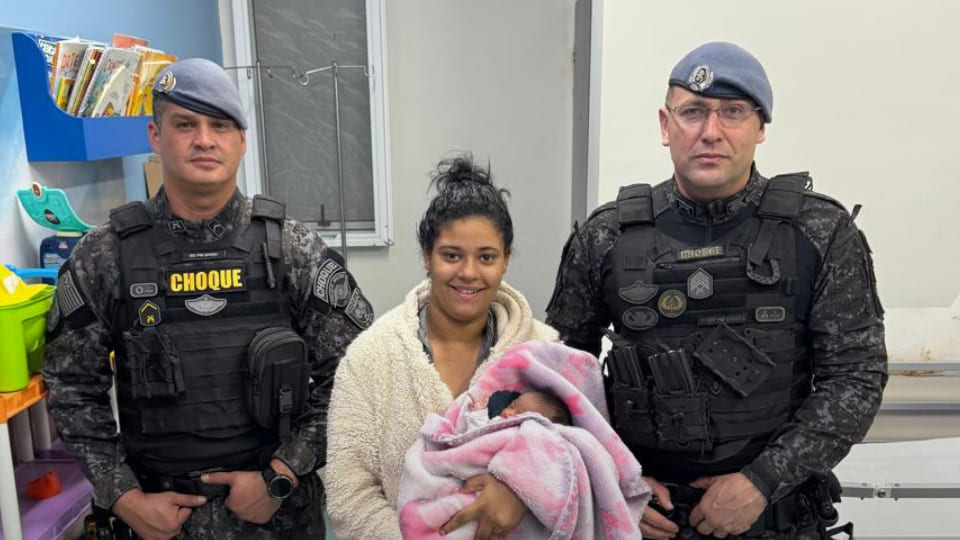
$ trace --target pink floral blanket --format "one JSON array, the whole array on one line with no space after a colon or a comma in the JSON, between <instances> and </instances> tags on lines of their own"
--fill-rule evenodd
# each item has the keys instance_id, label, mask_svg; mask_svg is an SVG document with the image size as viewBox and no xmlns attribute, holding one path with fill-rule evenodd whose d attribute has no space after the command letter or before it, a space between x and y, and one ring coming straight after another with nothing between
<instances>
[{"instance_id":1,"label":"pink floral blanket","mask_svg":"<svg viewBox=\"0 0 960 540\"><path fill-rule=\"evenodd\" d=\"M638 524L651 494L648 486L641 478L641 466L609 424L599 363L594 356L553 342L529 342L514 347L484 373L473 387L451 403L443 416L432 414L426 418L419 438L406 455L398 503L401 530L406 539L474 538L476 524L465 526L442 538L437 531L447 520L477 496L460 492L464 480L487 471L509 486L529 508L520 526L507 538L594 539L640 539ZM547 390L561 399L571 412L573 426L555 425L537 413L527 412L508 419L500 419L469 429L465 417L472 403L484 402L496 390L526 391Z\"/></svg>"}]
</instances>

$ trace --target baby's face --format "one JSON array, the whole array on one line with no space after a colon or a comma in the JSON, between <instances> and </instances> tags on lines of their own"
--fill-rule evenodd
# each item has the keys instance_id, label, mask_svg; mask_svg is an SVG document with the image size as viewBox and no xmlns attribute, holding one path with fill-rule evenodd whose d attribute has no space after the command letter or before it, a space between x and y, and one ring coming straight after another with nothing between
<instances>
[{"instance_id":1,"label":"baby's face","mask_svg":"<svg viewBox=\"0 0 960 540\"><path fill-rule=\"evenodd\" d=\"M519 414L526 412L537 412L549 419L549 412L546 405L539 400L533 393L524 393L502 410L499 416L503 418L511 418Z\"/></svg>"}]
</instances>

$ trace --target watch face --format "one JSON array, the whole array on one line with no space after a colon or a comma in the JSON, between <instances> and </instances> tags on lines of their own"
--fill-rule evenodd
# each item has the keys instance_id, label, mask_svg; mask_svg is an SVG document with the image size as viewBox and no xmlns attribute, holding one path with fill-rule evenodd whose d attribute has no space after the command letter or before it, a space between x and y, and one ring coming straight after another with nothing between
<instances>
[{"instance_id":1,"label":"watch face","mask_svg":"<svg viewBox=\"0 0 960 540\"><path fill-rule=\"evenodd\" d=\"M281 475L276 475L269 483L267 487L271 497L279 499L285 499L291 494L293 487L292 481L288 477Z\"/></svg>"}]
</instances>

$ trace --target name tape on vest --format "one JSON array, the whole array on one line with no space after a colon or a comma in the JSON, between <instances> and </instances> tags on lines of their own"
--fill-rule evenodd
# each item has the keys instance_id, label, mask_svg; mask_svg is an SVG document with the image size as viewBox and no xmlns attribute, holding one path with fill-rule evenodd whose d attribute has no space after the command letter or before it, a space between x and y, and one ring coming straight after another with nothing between
<instances>
[{"instance_id":1,"label":"name tape on vest","mask_svg":"<svg viewBox=\"0 0 960 540\"><path fill-rule=\"evenodd\" d=\"M215 292L229 292L246 290L244 271L243 267L230 267L228 268L168 271L166 287L168 294L175 295L193 295L198 293Z\"/></svg>"},{"instance_id":2,"label":"name tape on vest","mask_svg":"<svg viewBox=\"0 0 960 540\"><path fill-rule=\"evenodd\" d=\"M717 245L700 248L680 250L677 255L677 260L682 261L699 259L715 257L724 255L725 249L723 245Z\"/></svg>"}]
</instances>

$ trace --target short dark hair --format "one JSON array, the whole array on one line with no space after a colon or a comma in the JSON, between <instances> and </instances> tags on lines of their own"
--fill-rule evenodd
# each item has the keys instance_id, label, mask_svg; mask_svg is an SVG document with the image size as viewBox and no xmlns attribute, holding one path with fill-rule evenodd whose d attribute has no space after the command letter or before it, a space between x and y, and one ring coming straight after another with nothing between
<instances>
[{"instance_id":1,"label":"short dark hair","mask_svg":"<svg viewBox=\"0 0 960 540\"><path fill-rule=\"evenodd\" d=\"M500 234L504 244L505 254L510 255L513 239L513 226L506 200L510 191L493 185L489 168L473 164L473 156L467 152L458 155L441 160L431 179L431 186L436 186L437 192L430 202L427 209L418 225L417 234L421 249L429 253L432 249L439 233L449 222L474 216L487 218Z\"/></svg>"},{"instance_id":2,"label":"short dark hair","mask_svg":"<svg viewBox=\"0 0 960 540\"><path fill-rule=\"evenodd\" d=\"M564 425L572 425L572 416L569 409L560 398L550 392L540 391L533 391L532 394L544 405L549 409L549 414L545 416L553 423Z\"/></svg>"},{"instance_id":3,"label":"short dark hair","mask_svg":"<svg viewBox=\"0 0 960 540\"><path fill-rule=\"evenodd\" d=\"M153 120L159 130L163 115L169 102L169 100L161 94L153 94Z\"/></svg>"}]
</instances>

